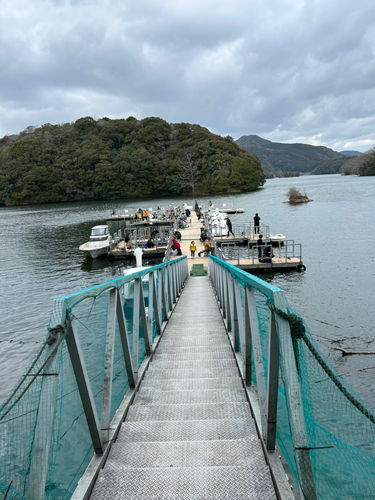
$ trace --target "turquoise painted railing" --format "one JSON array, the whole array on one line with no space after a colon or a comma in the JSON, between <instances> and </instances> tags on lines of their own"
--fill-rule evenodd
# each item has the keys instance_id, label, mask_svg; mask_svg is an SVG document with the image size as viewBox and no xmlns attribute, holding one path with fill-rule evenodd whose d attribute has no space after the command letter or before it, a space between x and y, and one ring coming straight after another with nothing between
<instances>
[{"instance_id":1,"label":"turquoise painted railing","mask_svg":"<svg viewBox=\"0 0 375 500\"><path fill-rule=\"evenodd\" d=\"M62 298L55 300L47 338L12 392L0 408L0 497L9 500L70 499L86 468L94 470L102 461L118 431L124 412L123 408L133 396L153 350L177 301L188 275L186 257L182 257ZM95 473L90 476L90 482L95 480Z\"/></svg>"},{"instance_id":2,"label":"turquoise painted railing","mask_svg":"<svg viewBox=\"0 0 375 500\"><path fill-rule=\"evenodd\" d=\"M291 309L282 290L215 257L210 256L209 261L211 278L217 295L219 306L238 360L245 386L254 388L260 407L260 431L266 450L273 450L276 442L284 454L305 499L355 499L372 498L375 490L375 417L373 412L345 382L342 377L318 350L306 325L301 317Z\"/></svg>"}]
</instances>

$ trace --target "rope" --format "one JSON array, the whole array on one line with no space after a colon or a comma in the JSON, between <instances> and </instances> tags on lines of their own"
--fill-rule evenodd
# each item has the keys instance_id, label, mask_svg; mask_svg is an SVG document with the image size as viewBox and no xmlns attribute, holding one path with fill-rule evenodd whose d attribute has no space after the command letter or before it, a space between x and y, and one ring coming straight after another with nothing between
<instances>
[{"instance_id":1,"label":"rope","mask_svg":"<svg viewBox=\"0 0 375 500\"><path fill-rule=\"evenodd\" d=\"M282 318L289 322L293 344L294 346L294 341L303 340L311 353L336 386L348 400L352 404L367 418L375 425L375 416L359 401L351 394L341 381L339 377L332 370L308 337L306 333L306 329L302 318L293 313L289 314L283 311L267 301L267 303L270 309ZM297 366L298 364L297 355L296 357Z\"/></svg>"},{"instance_id":2,"label":"rope","mask_svg":"<svg viewBox=\"0 0 375 500\"><path fill-rule=\"evenodd\" d=\"M39 375L42 370L48 363L51 358L56 354L57 350L65 336L66 336L68 332L63 325L56 325L58 326L49 329L49 335L39 351L33 362L18 384L9 397L3 404L0 409L0 413L3 410L16 393L27 377L30 376L30 372L34 367L41 355L46 346L46 345L50 345L57 340L57 333L61 332L62 334L58 342L49 355L35 374L33 374L31 379L25 388L18 397L7 410L4 414L0 416L0 421L4 419L5 417L20 400L24 395L29 388Z\"/></svg>"}]
</instances>

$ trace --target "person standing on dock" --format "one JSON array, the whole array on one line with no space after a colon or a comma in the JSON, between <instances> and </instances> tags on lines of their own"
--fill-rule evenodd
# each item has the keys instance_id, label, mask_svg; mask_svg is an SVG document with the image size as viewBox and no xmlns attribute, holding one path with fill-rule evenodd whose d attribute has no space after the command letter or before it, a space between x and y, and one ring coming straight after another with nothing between
<instances>
[{"instance_id":1,"label":"person standing on dock","mask_svg":"<svg viewBox=\"0 0 375 500\"><path fill-rule=\"evenodd\" d=\"M232 223L229 217L226 217L226 224L228 228L227 238L228 237L230 236L230 232L233 236L235 236L232 229Z\"/></svg>"},{"instance_id":2,"label":"person standing on dock","mask_svg":"<svg viewBox=\"0 0 375 500\"><path fill-rule=\"evenodd\" d=\"M256 213L253 219L254 221L254 234L259 234L259 223L261 219L258 215L258 213Z\"/></svg>"},{"instance_id":3,"label":"person standing on dock","mask_svg":"<svg viewBox=\"0 0 375 500\"><path fill-rule=\"evenodd\" d=\"M191 253L191 257L194 258L195 256L196 246L195 241L191 241L190 248Z\"/></svg>"},{"instance_id":4,"label":"person standing on dock","mask_svg":"<svg viewBox=\"0 0 375 500\"><path fill-rule=\"evenodd\" d=\"M257 241L258 255L258 259L261 263L261 261L263 254L263 247L265 244L265 243L262 238L262 235L259 235L259 237Z\"/></svg>"},{"instance_id":5,"label":"person standing on dock","mask_svg":"<svg viewBox=\"0 0 375 500\"><path fill-rule=\"evenodd\" d=\"M207 238L208 238L207 233L204 227L201 227L201 231L200 240L201 242L205 242Z\"/></svg>"}]
</instances>

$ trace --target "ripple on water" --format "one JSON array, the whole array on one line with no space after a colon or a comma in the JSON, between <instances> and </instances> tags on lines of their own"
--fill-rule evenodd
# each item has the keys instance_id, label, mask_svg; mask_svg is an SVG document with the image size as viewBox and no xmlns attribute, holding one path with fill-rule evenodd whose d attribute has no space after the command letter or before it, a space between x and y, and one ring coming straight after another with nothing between
<instances>
[{"instance_id":1,"label":"ripple on water","mask_svg":"<svg viewBox=\"0 0 375 500\"><path fill-rule=\"evenodd\" d=\"M354 372L346 376L349 382L370 405L375 408L373 369L362 372L357 370L375 365L374 356L353 356L342 358L340 353L332 349L333 345L375 350L373 299L375 292L374 254L372 250L375 246L375 196L375 178L328 176L303 176L293 179L276 179L267 181L265 187L257 192L230 196L213 196L198 199L204 205L211 199L214 205L245 209L245 214L231 215L232 225L251 222L255 212L259 213L262 223L269 225L272 233L281 233L301 244L303 260L307 268L305 273L292 272L260 276L284 290L292 308L302 315L322 351L342 373ZM140 205L150 207L176 205L185 202L193 206L194 198L162 199L77 203L8 208L0 208L0 228L2 239L0 250L0 278L2 293L0 304L0 368L1 394L6 394L12 387L35 351L34 341L44 339L54 299L121 276L125 262L111 263L105 259L97 265L86 261L77 248L86 240L92 226L103 222L112 208L120 211ZM295 208L285 203L286 193L292 185L305 192L315 201ZM31 342L27 344L8 344L13 336Z\"/></svg>"}]
</instances>

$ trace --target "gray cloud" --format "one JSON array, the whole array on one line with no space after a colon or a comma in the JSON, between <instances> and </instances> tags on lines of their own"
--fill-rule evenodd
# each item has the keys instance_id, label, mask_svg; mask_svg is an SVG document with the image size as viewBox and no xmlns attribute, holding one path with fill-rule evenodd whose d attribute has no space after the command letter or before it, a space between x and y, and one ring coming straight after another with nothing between
<instances>
[{"instance_id":1,"label":"gray cloud","mask_svg":"<svg viewBox=\"0 0 375 500\"><path fill-rule=\"evenodd\" d=\"M365 150L375 144L375 4L370 0L354 3L350 0L246 0L167 1L67 0L3 0L0 21L0 62L2 69L0 84L0 135L19 132L29 125L70 122L82 116L119 118L131 115L138 117L159 116L170 122L193 122L208 127L212 132L237 138L242 135L257 134L274 141L320 144L339 150L347 148Z\"/></svg>"}]
</instances>

